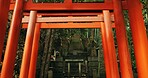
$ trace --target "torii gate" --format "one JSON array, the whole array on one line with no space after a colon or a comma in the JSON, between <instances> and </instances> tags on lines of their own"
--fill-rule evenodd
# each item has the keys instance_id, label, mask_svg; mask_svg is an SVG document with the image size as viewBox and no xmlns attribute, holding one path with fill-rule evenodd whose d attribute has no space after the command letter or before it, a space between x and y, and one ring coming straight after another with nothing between
<instances>
[{"instance_id":1,"label":"torii gate","mask_svg":"<svg viewBox=\"0 0 148 78\"><path fill-rule=\"evenodd\" d=\"M23 57L22 62L20 74L20 78L35 78L35 71L37 56L38 45L40 33L40 28L101 28L103 45L105 63L106 75L107 78L120 78L117 63L114 44L113 36L111 31L113 26L114 28L115 26L117 39L119 54L120 65L121 73L121 77L124 78L133 78L132 66L131 65L130 54L128 48L126 33L123 14L122 12L124 8L124 10L128 10L129 15L130 25L132 32L133 41L137 67L138 74L138 78L148 78L148 44L143 18L142 13L142 8L141 4L139 0L106 0L102 3L72 3L72 0L65 0L64 3L33 3L32 0L28 0L26 3L25 0L16 0L16 2L15 2L8 0L0 0L0 52L0 56L1 58L5 34L8 15L8 11L10 10L14 10L9 33L5 55L1 72L1 78L12 78L13 76L14 63L16 54L19 35L20 29L23 28L28 28L26 38ZM48 9L49 13L48 14L44 13L40 14L36 12L39 11L44 11L42 10L47 11ZM24 15L28 16L28 13L23 13L27 11L30 11L30 16L28 17L24 17L22 21L22 16ZM57 17L39 17L44 15L47 16L59 16ZM66 23L51 23L52 22L68 22ZM72 22L87 22L85 23L70 23ZM82 16L84 17L67 17L70 16L76 16ZM110 13L109 9L110 10L114 11ZM20 25L21 23L23 23L21 28ZM85 17L85 15L86 15L91 17ZM61 16L68 16L66 17L59 17ZM102 12L98 12L98 11L102 10ZM49 23L45 23L45 22L49 22Z\"/></svg>"}]
</instances>

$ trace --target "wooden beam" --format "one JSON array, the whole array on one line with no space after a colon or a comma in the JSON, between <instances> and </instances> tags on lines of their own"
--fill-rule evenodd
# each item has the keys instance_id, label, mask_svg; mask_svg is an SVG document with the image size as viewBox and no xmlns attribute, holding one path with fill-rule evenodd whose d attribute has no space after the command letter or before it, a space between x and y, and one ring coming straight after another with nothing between
<instances>
[{"instance_id":1,"label":"wooden beam","mask_svg":"<svg viewBox=\"0 0 148 78\"><path fill-rule=\"evenodd\" d=\"M47 22L45 23L49 22L47 23L55 22L59 22L57 23L62 22L103 22L104 20L102 15L98 15L100 16L95 16L85 17L87 16L83 17L85 16L81 17L38 17L37 20L38 23ZM22 19L22 23L28 23L29 21L29 17L27 16ZM113 15L111 18L112 21L114 21Z\"/></svg>"},{"instance_id":2,"label":"wooden beam","mask_svg":"<svg viewBox=\"0 0 148 78\"><path fill-rule=\"evenodd\" d=\"M71 3L71 5L67 5L67 3L34 3L31 1L27 2L26 1L24 9L25 11L28 10L82 10L80 11L84 10L88 10L92 11L93 10L105 10L103 9L109 10L113 10L113 5L111 0L111 2L99 3ZM122 1L122 3L123 9L127 9L127 5L126 1ZM14 10L14 4L13 2L10 6L10 10Z\"/></svg>"},{"instance_id":3,"label":"wooden beam","mask_svg":"<svg viewBox=\"0 0 148 78\"><path fill-rule=\"evenodd\" d=\"M22 18L23 7L24 1L25 0L16 0L16 4L15 9L13 13L13 18L12 16L11 24L8 37L7 44L5 52L4 61L3 59L3 64L1 72L1 78L13 78L14 68L15 61L16 57L18 42L20 30L20 26ZM6 8L5 5L4 7ZM2 11L4 11L3 9Z\"/></svg>"},{"instance_id":4,"label":"wooden beam","mask_svg":"<svg viewBox=\"0 0 148 78\"><path fill-rule=\"evenodd\" d=\"M128 42L128 40L126 32L126 26L125 24L123 12L121 4L121 0L113 0L114 8L115 23L116 27L115 30L116 28L116 34L118 49L118 53L120 65L121 78L134 78L133 75L131 61L129 49Z\"/></svg>"},{"instance_id":5,"label":"wooden beam","mask_svg":"<svg viewBox=\"0 0 148 78\"><path fill-rule=\"evenodd\" d=\"M136 61L136 65L138 74L138 78L148 78L148 45L146 30L143 18L142 12L142 8L140 4L141 4L140 0L127 0L128 6L128 12L130 23L130 27L132 32L132 36L134 47L134 52Z\"/></svg>"},{"instance_id":6,"label":"wooden beam","mask_svg":"<svg viewBox=\"0 0 148 78\"><path fill-rule=\"evenodd\" d=\"M38 12L37 14L38 16L47 17L52 17L53 16L55 17L66 16L64 17L69 16L78 16L76 17L81 16L99 16L97 15L101 16L102 15L102 11L94 12L90 12L86 11L88 12L51 12L53 13L49 12L51 13L47 12ZM24 12L23 14L24 16L28 16L31 14L28 12ZM114 15L112 11L111 13L111 17L115 16Z\"/></svg>"},{"instance_id":7,"label":"wooden beam","mask_svg":"<svg viewBox=\"0 0 148 78\"><path fill-rule=\"evenodd\" d=\"M37 15L45 17L46 15L46 17L49 16L96 16L102 14L101 12L78 12L74 13L62 12L58 13L60 12L46 13L48 12L44 13L39 13L39 11ZM25 16L29 16L29 12L24 12L23 15Z\"/></svg>"},{"instance_id":8,"label":"wooden beam","mask_svg":"<svg viewBox=\"0 0 148 78\"><path fill-rule=\"evenodd\" d=\"M1 58L4 46L4 43L6 31L8 19L8 13L10 4L10 0L0 0L0 63L2 60L1 61L2 56Z\"/></svg>"},{"instance_id":9,"label":"wooden beam","mask_svg":"<svg viewBox=\"0 0 148 78\"><path fill-rule=\"evenodd\" d=\"M30 20L28 24L28 27L26 37L24 49L22 61L21 67L20 74L19 78L28 78L29 69L31 56L33 42L35 27L37 15L37 11L31 11L30 14Z\"/></svg>"},{"instance_id":10,"label":"wooden beam","mask_svg":"<svg viewBox=\"0 0 148 78\"><path fill-rule=\"evenodd\" d=\"M112 29L111 25L112 27L112 23L110 19L110 12L107 10L103 10L104 19L104 23L106 25L100 29L104 30L105 33L101 35L104 35L105 37L104 38L106 39L102 39L106 41L104 42L107 44L103 45L106 47L106 51L108 51L109 61L110 59L109 64L106 64L110 66L110 75L112 75L108 78L120 78L119 75L119 73L117 61L115 47L113 34Z\"/></svg>"},{"instance_id":11,"label":"wooden beam","mask_svg":"<svg viewBox=\"0 0 148 78\"><path fill-rule=\"evenodd\" d=\"M100 28L101 24L100 22L95 22L93 23L41 23L41 27L39 28ZM22 25L22 28L28 28L28 24L26 23ZM115 28L114 22L112 25L112 28Z\"/></svg>"}]
</instances>

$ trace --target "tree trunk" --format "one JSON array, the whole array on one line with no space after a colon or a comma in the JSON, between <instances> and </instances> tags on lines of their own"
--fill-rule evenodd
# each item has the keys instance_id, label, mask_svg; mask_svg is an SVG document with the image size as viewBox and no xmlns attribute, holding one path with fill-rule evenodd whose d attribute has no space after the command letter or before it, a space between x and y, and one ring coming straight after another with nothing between
<instances>
[{"instance_id":1,"label":"tree trunk","mask_svg":"<svg viewBox=\"0 0 148 78\"><path fill-rule=\"evenodd\" d=\"M47 78L48 77L49 67L50 57L52 49L53 36L53 32L55 31L51 30L50 38L49 47L49 48L47 56L45 65L44 78ZM49 76L51 74L50 72Z\"/></svg>"},{"instance_id":2,"label":"tree trunk","mask_svg":"<svg viewBox=\"0 0 148 78\"><path fill-rule=\"evenodd\" d=\"M42 62L41 66L42 65L41 67L40 78L44 78L44 73L46 60L47 59L49 46L51 35L51 29L49 29L46 34L45 41L44 52L43 53Z\"/></svg>"},{"instance_id":3,"label":"tree trunk","mask_svg":"<svg viewBox=\"0 0 148 78\"><path fill-rule=\"evenodd\" d=\"M95 29L92 29L91 32L90 40L91 42L91 47L90 45L91 49L91 56L97 56L96 51L96 46L94 38L95 36Z\"/></svg>"}]
</instances>

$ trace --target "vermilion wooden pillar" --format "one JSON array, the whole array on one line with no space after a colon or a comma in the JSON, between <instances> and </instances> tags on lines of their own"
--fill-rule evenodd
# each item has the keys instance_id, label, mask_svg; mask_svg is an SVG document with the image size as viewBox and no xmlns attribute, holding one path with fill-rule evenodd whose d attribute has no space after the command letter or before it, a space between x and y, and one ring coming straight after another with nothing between
<instances>
[{"instance_id":1,"label":"vermilion wooden pillar","mask_svg":"<svg viewBox=\"0 0 148 78\"><path fill-rule=\"evenodd\" d=\"M30 13L30 17L28 26L26 38L24 50L22 62L21 66L20 77L18 78L27 78L28 76L30 61L32 48L34 33L35 27L37 15L37 11L31 11Z\"/></svg>"},{"instance_id":2,"label":"vermilion wooden pillar","mask_svg":"<svg viewBox=\"0 0 148 78\"><path fill-rule=\"evenodd\" d=\"M136 58L136 62L138 74L138 78L148 78L148 46L147 42L148 43L146 34L144 22L142 12L142 7L140 1L141 0L127 0L128 8L129 17L131 30L132 32L133 41L134 45L135 56Z\"/></svg>"},{"instance_id":3,"label":"vermilion wooden pillar","mask_svg":"<svg viewBox=\"0 0 148 78\"><path fill-rule=\"evenodd\" d=\"M118 50L119 54L120 65L121 77L124 78L133 78L133 74L132 69L131 60L128 46L128 42L127 38L126 31L125 23L122 9L122 5L121 0L113 0L114 10L115 22L116 28L115 26L116 30L116 34L118 46Z\"/></svg>"},{"instance_id":4,"label":"vermilion wooden pillar","mask_svg":"<svg viewBox=\"0 0 148 78\"><path fill-rule=\"evenodd\" d=\"M33 42L32 50L30 63L29 70L28 78L37 78L35 77L36 71L36 63L37 65L36 61L37 63L38 50L40 35L40 25L42 24L38 23L37 22L35 29L34 35Z\"/></svg>"},{"instance_id":5,"label":"vermilion wooden pillar","mask_svg":"<svg viewBox=\"0 0 148 78\"><path fill-rule=\"evenodd\" d=\"M101 22L101 28L102 42L104 55L105 68L106 72L106 78L111 78L111 73L110 68L111 70L110 65L110 63L109 52L107 48L106 34L106 32L104 22Z\"/></svg>"},{"instance_id":6,"label":"vermilion wooden pillar","mask_svg":"<svg viewBox=\"0 0 148 78\"><path fill-rule=\"evenodd\" d=\"M20 26L22 18L23 6L24 0L16 0L16 2L13 15L11 24L9 34L6 48L4 60L1 73L1 78L12 78L13 76L13 72L15 60L16 52L17 51L18 39L20 31L21 25Z\"/></svg>"},{"instance_id":7,"label":"vermilion wooden pillar","mask_svg":"<svg viewBox=\"0 0 148 78\"><path fill-rule=\"evenodd\" d=\"M106 34L105 32L106 39L106 43L107 49L109 56L110 61L109 59L110 62L110 69L111 77L109 78L119 78L119 75L117 62L115 48L113 36L112 31L112 27L111 18L110 14L108 10L103 10L104 20L105 26L104 30L105 28Z\"/></svg>"},{"instance_id":8,"label":"vermilion wooden pillar","mask_svg":"<svg viewBox=\"0 0 148 78\"><path fill-rule=\"evenodd\" d=\"M64 0L64 4L68 7L66 8L73 8L71 7L72 5L72 0Z\"/></svg>"},{"instance_id":9,"label":"vermilion wooden pillar","mask_svg":"<svg viewBox=\"0 0 148 78\"><path fill-rule=\"evenodd\" d=\"M4 44L4 40L6 31L6 27L8 18L8 13L10 4L10 0L0 0L0 62L1 60L2 52Z\"/></svg>"}]
</instances>

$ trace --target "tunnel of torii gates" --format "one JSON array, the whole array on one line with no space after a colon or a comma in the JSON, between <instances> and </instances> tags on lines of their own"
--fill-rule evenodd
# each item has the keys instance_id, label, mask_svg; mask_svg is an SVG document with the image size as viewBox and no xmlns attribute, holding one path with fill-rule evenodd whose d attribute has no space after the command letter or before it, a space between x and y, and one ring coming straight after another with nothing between
<instances>
[{"instance_id":1,"label":"tunnel of torii gates","mask_svg":"<svg viewBox=\"0 0 148 78\"><path fill-rule=\"evenodd\" d=\"M104 2L100 3L72 3L72 0L65 0L64 3L33 3L32 0L18 0L14 1L10 0L0 0L0 57L1 57L4 44L4 39L6 31L6 28L8 16L8 12L13 9L13 15L9 32L8 39L6 47L5 54L1 71L1 78L11 78L13 77L14 65L17 49L18 41L20 30L22 28L27 28L27 32L23 55L22 63L20 71L20 75L19 78L35 78L37 56L38 52L38 46L40 34L40 29L43 28L101 28L104 57L106 74L106 78L120 78L115 50L114 40L113 39L112 28L116 28L116 33L118 48L119 57L120 63L120 67L121 77L124 78L133 78L133 74L129 50L126 33L126 29L124 21L123 10L128 10L128 14L130 22L130 27L132 32L132 36L134 45L134 51L135 55L138 74L138 78L148 78L148 43L147 38L146 31L142 14L142 7L140 1L141 0L105 0Z\"/></svg>"}]
</instances>

